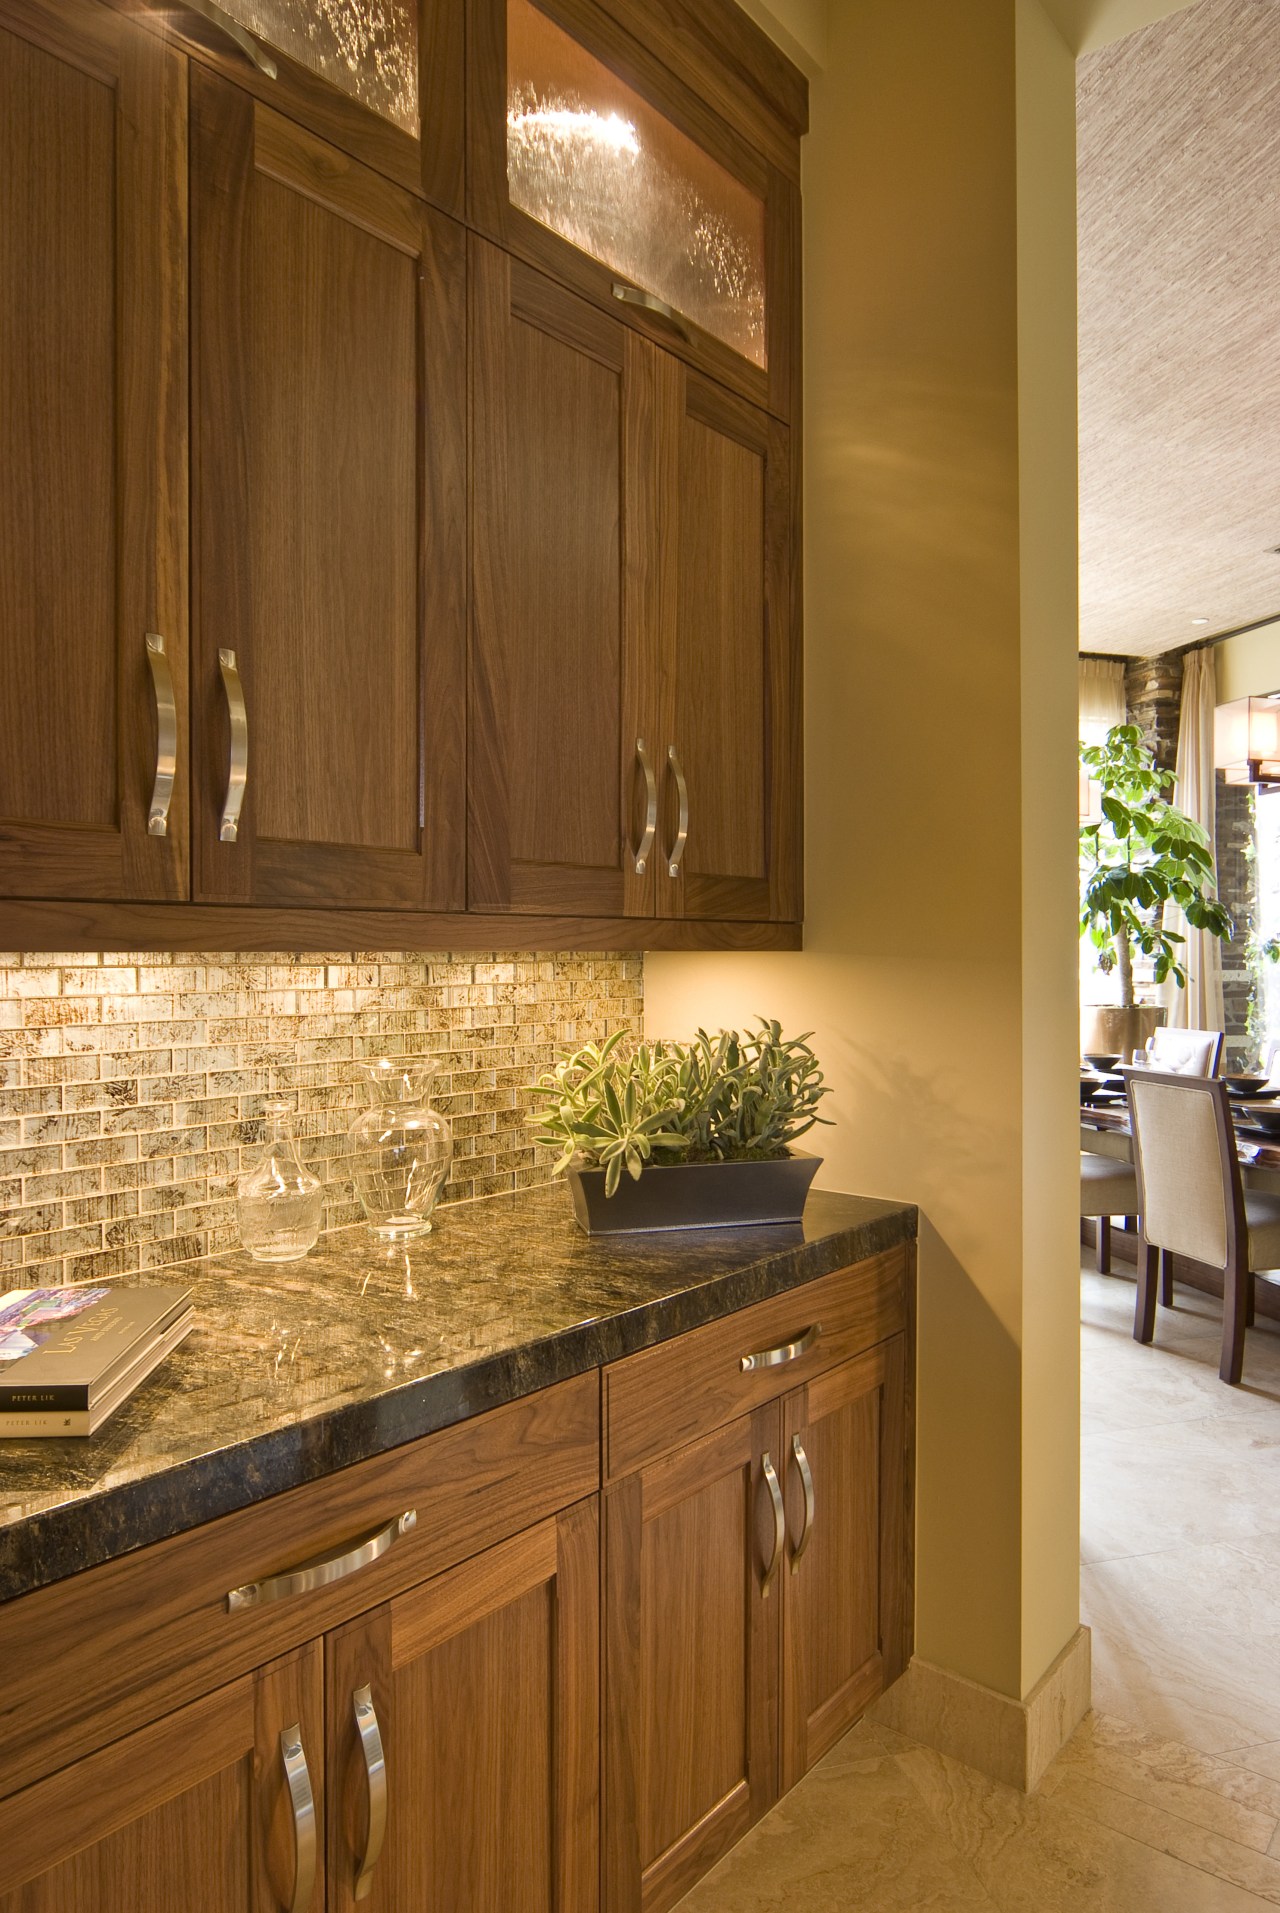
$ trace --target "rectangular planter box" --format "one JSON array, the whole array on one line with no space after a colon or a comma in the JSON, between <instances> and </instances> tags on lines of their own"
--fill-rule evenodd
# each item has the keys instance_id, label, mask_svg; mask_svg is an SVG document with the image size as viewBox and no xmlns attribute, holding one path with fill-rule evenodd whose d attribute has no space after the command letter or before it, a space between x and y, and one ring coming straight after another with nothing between
<instances>
[{"instance_id":1,"label":"rectangular planter box","mask_svg":"<svg viewBox=\"0 0 1280 1913\"><path fill-rule=\"evenodd\" d=\"M605 1170L573 1166L567 1171L576 1220L587 1234L610 1234L800 1223L810 1185L822 1158L800 1152L773 1160L647 1165L637 1181L625 1173L613 1197L605 1197Z\"/></svg>"}]
</instances>

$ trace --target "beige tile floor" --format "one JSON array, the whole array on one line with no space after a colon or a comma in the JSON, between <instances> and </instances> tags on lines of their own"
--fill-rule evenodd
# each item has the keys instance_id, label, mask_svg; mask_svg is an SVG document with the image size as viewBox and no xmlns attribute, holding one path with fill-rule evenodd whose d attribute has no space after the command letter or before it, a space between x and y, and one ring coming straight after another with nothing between
<instances>
[{"instance_id":1,"label":"beige tile floor","mask_svg":"<svg viewBox=\"0 0 1280 1913\"><path fill-rule=\"evenodd\" d=\"M863 1722L681 1904L681 1913L1041 1913L1238 1913L1280 1906L1280 1330L1265 1324L1250 1336L1243 1389L1229 1390L1217 1380L1219 1305L1179 1288L1174 1311L1162 1311L1153 1348L1131 1342L1133 1278L1082 1277L1082 1617L1093 1628L1094 1710L1030 1799L874 1724Z\"/></svg>"}]
</instances>

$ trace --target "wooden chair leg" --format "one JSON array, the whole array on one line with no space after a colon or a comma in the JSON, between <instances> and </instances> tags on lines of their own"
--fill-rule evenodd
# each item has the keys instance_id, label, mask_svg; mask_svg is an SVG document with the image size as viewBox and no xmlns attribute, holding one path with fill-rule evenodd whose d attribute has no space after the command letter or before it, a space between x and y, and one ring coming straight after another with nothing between
<instances>
[{"instance_id":1,"label":"wooden chair leg","mask_svg":"<svg viewBox=\"0 0 1280 1913\"><path fill-rule=\"evenodd\" d=\"M1255 1325L1256 1315L1256 1278L1252 1273L1248 1276L1247 1283L1246 1328L1250 1328Z\"/></svg>"},{"instance_id":2,"label":"wooden chair leg","mask_svg":"<svg viewBox=\"0 0 1280 1913\"><path fill-rule=\"evenodd\" d=\"M1096 1267L1098 1273L1105 1275L1111 1273L1111 1219L1107 1216L1099 1216L1097 1222Z\"/></svg>"},{"instance_id":3,"label":"wooden chair leg","mask_svg":"<svg viewBox=\"0 0 1280 1913\"><path fill-rule=\"evenodd\" d=\"M1245 1337L1253 1280L1246 1259L1246 1267L1229 1267L1224 1274L1223 1342L1219 1377L1231 1386L1241 1382Z\"/></svg>"},{"instance_id":4,"label":"wooden chair leg","mask_svg":"<svg viewBox=\"0 0 1280 1913\"><path fill-rule=\"evenodd\" d=\"M1135 1309L1134 1339L1142 1343L1150 1343L1153 1339L1155 1322L1159 1250L1144 1241L1139 1246L1138 1281Z\"/></svg>"},{"instance_id":5,"label":"wooden chair leg","mask_svg":"<svg viewBox=\"0 0 1280 1913\"><path fill-rule=\"evenodd\" d=\"M1172 1308L1174 1304L1173 1256L1170 1250L1161 1250L1160 1255L1160 1304L1166 1308Z\"/></svg>"}]
</instances>

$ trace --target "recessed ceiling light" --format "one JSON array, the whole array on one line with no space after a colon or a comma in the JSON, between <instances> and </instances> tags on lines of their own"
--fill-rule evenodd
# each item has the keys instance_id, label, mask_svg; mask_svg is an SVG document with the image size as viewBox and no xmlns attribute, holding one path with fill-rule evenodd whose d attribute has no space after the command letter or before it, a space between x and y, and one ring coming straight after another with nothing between
<instances>
[{"instance_id":1,"label":"recessed ceiling light","mask_svg":"<svg viewBox=\"0 0 1280 1913\"><path fill-rule=\"evenodd\" d=\"M1191 622L1193 626L1207 626L1211 621L1207 618L1199 617L1201 618L1193 618Z\"/></svg>"}]
</instances>

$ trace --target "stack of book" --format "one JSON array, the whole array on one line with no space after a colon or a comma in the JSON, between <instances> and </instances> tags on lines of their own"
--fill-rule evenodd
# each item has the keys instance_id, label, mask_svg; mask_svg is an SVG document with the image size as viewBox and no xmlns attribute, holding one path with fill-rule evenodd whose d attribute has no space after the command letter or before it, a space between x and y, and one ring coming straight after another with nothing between
<instances>
[{"instance_id":1,"label":"stack of book","mask_svg":"<svg viewBox=\"0 0 1280 1913\"><path fill-rule=\"evenodd\" d=\"M65 1286L0 1292L0 1438L92 1435L190 1331L194 1324L190 1288Z\"/></svg>"}]
</instances>

